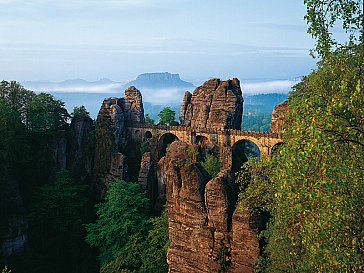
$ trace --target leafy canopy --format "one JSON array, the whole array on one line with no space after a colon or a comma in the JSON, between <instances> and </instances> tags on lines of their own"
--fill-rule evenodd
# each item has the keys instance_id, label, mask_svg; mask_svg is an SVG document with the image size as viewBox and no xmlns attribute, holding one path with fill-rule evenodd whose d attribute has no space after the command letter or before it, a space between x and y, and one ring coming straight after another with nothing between
<instances>
[{"instance_id":1,"label":"leafy canopy","mask_svg":"<svg viewBox=\"0 0 364 273\"><path fill-rule=\"evenodd\" d=\"M170 107L166 107L162 109L158 115L159 119L160 117L159 124L164 125L173 125L176 123L175 118L175 111L173 111Z\"/></svg>"},{"instance_id":2,"label":"leafy canopy","mask_svg":"<svg viewBox=\"0 0 364 273\"><path fill-rule=\"evenodd\" d=\"M87 224L86 227L87 232L86 241L91 245L99 248L100 252L99 259L103 268L112 266L116 270L115 265L119 271L122 269L128 269L132 270L140 267L141 263L140 258L140 254L143 248L142 245L143 239L147 232L148 221L146 215L148 208L149 202L144 193L140 193L139 185L134 183L128 182L121 180L115 180L110 185L105 202L96 205L98 217L96 223ZM116 261L114 260L118 257L121 258Z\"/></svg>"},{"instance_id":3,"label":"leafy canopy","mask_svg":"<svg viewBox=\"0 0 364 273\"><path fill-rule=\"evenodd\" d=\"M284 136L284 145L270 158L266 158L258 163L250 162L245 167L248 173L242 172L239 178L241 183L248 186L241 194L242 203L245 207L267 210L272 216L267 234L268 244L265 251L267 258L264 264L266 272L361 272L364 267L364 217L361 209L364 199L363 167L364 163L364 90L363 86L364 76L360 71L361 55L338 53L329 56L319 63L318 69L303 80L290 95L289 102L291 109L287 120L292 121Z\"/></svg>"},{"instance_id":4,"label":"leafy canopy","mask_svg":"<svg viewBox=\"0 0 364 273\"><path fill-rule=\"evenodd\" d=\"M162 273L168 271L168 266L166 262L166 255L169 243L168 238L168 217L165 211L160 217L150 219L148 213L149 200L146 198L145 194L140 192L140 188L138 184L121 180L115 180L110 185L105 202L97 205L97 213L98 217L95 223L86 225L87 233L86 241L90 244L97 247L100 251L101 273L128 272L138 272L145 273L149 272Z\"/></svg>"},{"instance_id":5,"label":"leafy canopy","mask_svg":"<svg viewBox=\"0 0 364 273\"><path fill-rule=\"evenodd\" d=\"M80 105L82 106L75 106L72 113L71 114L72 118L75 119L81 120L83 119L90 118L90 114L89 113L84 105Z\"/></svg>"},{"instance_id":6,"label":"leafy canopy","mask_svg":"<svg viewBox=\"0 0 364 273\"><path fill-rule=\"evenodd\" d=\"M220 162L218 158L212 154L206 154L205 158L201 163L202 167L207 171L212 178L217 177L215 176L219 173L221 166Z\"/></svg>"},{"instance_id":7,"label":"leafy canopy","mask_svg":"<svg viewBox=\"0 0 364 273\"><path fill-rule=\"evenodd\" d=\"M329 1L325 0L304 0L307 10L305 18L309 26L308 33L312 35L312 37L316 39L316 51L320 56L324 57L340 46L360 42L363 46L364 38L364 25L363 2L362 0L333 0ZM347 39L343 45L334 37L332 31L338 24L341 24L341 27L348 35Z\"/></svg>"}]
</instances>

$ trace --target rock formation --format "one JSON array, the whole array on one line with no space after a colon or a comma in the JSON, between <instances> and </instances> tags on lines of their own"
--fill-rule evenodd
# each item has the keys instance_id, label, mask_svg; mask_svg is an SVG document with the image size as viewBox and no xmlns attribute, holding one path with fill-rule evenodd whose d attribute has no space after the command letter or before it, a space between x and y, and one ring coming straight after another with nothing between
<instances>
[{"instance_id":1,"label":"rock formation","mask_svg":"<svg viewBox=\"0 0 364 273\"><path fill-rule=\"evenodd\" d=\"M212 79L207 81L201 86L195 89L193 94L186 92L181 106L180 115L180 124L183 126L188 126L196 128L225 129L241 129L241 125L243 108L243 98L239 80L235 78L232 80L222 81L219 79Z\"/></svg>"},{"instance_id":2,"label":"rock formation","mask_svg":"<svg viewBox=\"0 0 364 273\"><path fill-rule=\"evenodd\" d=\"M155 89L178 88L194 88L194 85L188 82L181 80L179 74L173 74L166 72L162 73L148 73L140 74L135 80L128 83L127 82L127 86L128 86L132 85L142 89L146 88L149 89Z\"/></svg>"},{"instance_id":3,"label":"rock formation","mask_svg":"<svg viewBox=\"0 0 364 273\"><path fill-rule=\"evenodd\" d=\"M259 243L257 238L258 228L252 224L252 219L248 211L241 211L235 208L237 196L237 192L229 170L222 171L213 179L209 181L208 175L204 169L190 157L188 144L177 141L171 144L165 157L160 161L159 166L163 173L162 177L166 184L167 194L167 206L169 218L169 236L171 243L168 254L169 272L216 272L225 269L229 272L253 272L253 265L259 254Z\"/></svg>"},{"instance_id":4,"label":"rock formation","mask_svg":"<svg viewBox=\"0 0 364 273\"><path fill-rule=\"evenodd\" d=\"M105 175L109 174L107 180L112 179L112 172L110 170L115 169L122 170L122 172L117 174L116 178L126 177L125 171L129 168L117 164L125 164L126 160L121 155L113 156L114 154L123 153L126 148L128 143L127 130L127 126L131 126L135 124L144 122L144 112L141 94L139 90L134 87L130 87L125 90L125 97L121 98L106 98L103 102L96 121L96 141L95 164L95 172L98 177L105 177Z\"/></svg>"},{"instance_id":5,"label":"rock formation","mask_svg":"<svg viewBox=\"0 0 364 273\"><path fill-rule=\"evenodd\" d=\"M0 213L1 217L0 222L0 264L4 263L8 257L19 254L23 251L28 239L28 221L26 215L26 211L23 205L23 200L20 194L19 186L16 180L11 177L1 177L0 179L4 179L0 184L5 186L0 192L0 206L1 204Z\"/></svg>"},{"instance_id":6,"label":"rock formation","mask_svg":"<svg viewBox=\"0 0 364 273\"><path fill-rule=\"evenodd\" d=\"M272 116L270 127L272 132L274 133L278 133L284 131L283 128L284 122L286 118L288 110L289 110L288 102L287 100L282 103L275 106L273 111Z\"/></svg>"},{"instance_id":7,"label":"rock formation","mask_svg":"<svg viewBox=\"0 0 364 273\"><path fill-rule=\"evenodd\" d=\"M125 90L125 97L120 99L120 105L123 110L125 114L125 120L127 125L132 125L136 123L140 123L144 122L144 112L142 100L142 96L139 90L133 86L131 86Z\"/></svg>"},{"instance_id":8,"label":"rock formation","mask_svg":"<svg viewBox=\"0 0 364 273\"><path fill-rule=\"evenodd\" d=\"M93 172L94 150L94 144L92 138L95 132L93 131L95 130L92 119L87 117L83 118L77 118L77 117L72 120L70 127L70 133L69 133L67 149L68 154L67 167L71 172L76 181L85 182L87 178L91 177Z\"/></svg>"},{"instance_id":9,"label":"rock formation","mask_svg":"<svg viewBox=\"0 0 364 273\"><path fill-rule=\"evenodd\" d=\"M153 205L154 205L156 197L158 196L158 189L156 173L156 167L154 162L153 156L151 152L145 152L142 156L140 165L140 169L138 178L138 182L141 187L142 192L146 192ZM161 202L157 202L157 206L156 210L161 212L162 206Z\"/></svg>"}]
</instances>

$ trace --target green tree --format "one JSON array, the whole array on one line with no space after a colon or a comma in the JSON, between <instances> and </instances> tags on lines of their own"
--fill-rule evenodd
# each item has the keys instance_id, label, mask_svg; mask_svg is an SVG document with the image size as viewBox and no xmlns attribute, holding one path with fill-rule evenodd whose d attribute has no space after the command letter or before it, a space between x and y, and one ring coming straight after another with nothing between
<instances>
[{"instance_id":1,"label":"green tree","mask_svg":"<svg viewBox=\"0 0 364 273\"><path fill-rule=\"evenodd\" d=\"M75 106L72 113L71 114L72 119L83 119L90 118L90 114L89 113L86 109L85 106L81 105L83 106L77 107L79 106Z\"/></svg>"},{"instance_id":2,"label":"green tree","mask_svg":"<svg viewBox=\"0 0 364 273\"><path fill-rule=\"evenodd\" d=\"M29 123L30 125L30 129L37 132L52 131L63 129L67 126L67 122L69 117L68 113L64 106L64 102L60 100L55 99L51 94L44 93L40 93L35 96L32 101L30 107L30 119Z\"/></svg>"},{"instance_id":3,"label":"green tree","mask_svg":"<svg viewBox=\"0 0 364 273\"><path fill-rule=\"evenodd\" d=\"M0 153L0 170L4 165L6 163L13 163L16 155L22 150L24 139L22 138L22 134L24 130L24 126L21 122L21 118L19 113L13 109L2 99L0 99Z\"/></svg>"},{"instance_id":4,"label":"green tree","mask_svg":"<svg viewBox=\"0 0 364 273\"><path fill-rule=\"evenodd\" d=\"M159 119L160 117L159 124L164 125L174 125L176 124L175 117L175 111L173 111L170 107L166 107L162 109L158 115Z\"/></svg>"},{"instance_id":5,"label":"green tree","mask_svg":"<svg viewBox=\"0 0 364 273\"><path fill-rule=\"evenodd\" d=\"M139 272L142 273L147 273L151 272L156 273L164 273L168 272L167 255L168 248L170 243L168 233L168 215L166 209L161 216L153 218L150 221L153 226L151 230L149 230L148 236L146 242L146 247L143 252L142 257L142 265Z\"/></svg>"},{"instance_id":6,"label":"green tree","mask_svg":"<svg viewBox=\"0 0 364 273\"><path fill-rule=\"evenodd\" d=\"M26 126L28 123L30 111L30 106L33 99L36 95L34 92L26 89L17 82L15 81L8 82L3 80L0 84L0 98L12 109L20 114L21 120Z\"/></svg>"},{"instance_id":7,"label":"green tree","mask_svg":"<svg viewBox=\"0 0 364 273\"><path fill-rule=\"evenodd\" d=\"M88 246L84 241L85 232L83 224L86 220L87 212L87 201L85 195L86 187L75 183L67 171L60 171L54 183L41 186L35 194L31 204L29 216L29 245L25 257L24 272L83 272L92 271L93 263L88 260L94 257Z\"/></svg>"},{"instance_id":8,"label":"green tree","mask_svg":"<svg viewBox=\"0 0 364 273\"><path fill-rule=\"evenodd\" d=\"M154 119L151 118L149 114L146 114L145 117L145 123L149 124L154 125L155 123Z\"/></svg>"},{"instance_id":9,"label":"green tree","mask_svg":"<svg viewBox=\"0 0 364 273\"><path fill-rule=\"evenodd\" d=\"M0 273L11 273L12 271L11 270L6 267L8 266L5 266L2 270L2 272Z\"/></svg>"},{"instance_id":10,"label":"green tree","mask_svg":"<svg viewBox=\"0 0 364 273\"><path fill-rule=\"evenodd\" d=\"M97 247L100 251L99 259L102 267L102 272L119 272L122 270L136 270L142 265L141 254L144 248L144 239L146 236L149 224L147 216L149 202L144 193L140 193L140 189L138 184L115 179L111 184L106 196L105 202L96 205L98 217L96 223L86 225L87 234L86 241L91 245Z\"/></svg>"},{"instance_id":11,"label":"green tree","mask_svg":"<svg viewBox=\"0 0 364 273\"><path fill-rule=\"evenodd\" d=\"M217 177L215 176L219 173L221 166L220 162L218 158L211 154L207 154L205 157L204 161L201 162L202 167L207 171L212 178Z\"/></svg>"},{"instance_id":12,"label":"green tree","mask_svg":"<svg viewBox=\"0 0 364 273\"><path fill-rule=\"evenodd\" d=\"M289 102L291 108L288 118L291 122L284 135L284 143L276 154L262 162L248 165L249 175L242 173L240 181L251 183L242 193L242 203L245 207L266 209L273 216L266 233L268 244L266 248L266 272L360 272L364 267L364 219L362 209L364 198L364 168L364 110L363 106L364 98L363 86L364 76L360 71L361 55L337 53L329 56L319 63L318 69L303 80L290 95Z\"/></svg>"},{"instance_id":13,"label":"green tree","mask_svg":"<svg viewBox=\"0 0 364 273\"><path fill-rule=\"evenodd\" d=\"M361 43L363 47L364 39L364 19L363 6L364 4L362 0L338 0L334 1L318 0L303 0L307 8L307 12L305 18L309 26L308 31L316 40L316 51L321 56L325 56L342 45L333 37L332 30L337 24L341 24L342 29L348 34L348 38L343 45L347 45L351 43Z\"/></svg>"}]
</instances>

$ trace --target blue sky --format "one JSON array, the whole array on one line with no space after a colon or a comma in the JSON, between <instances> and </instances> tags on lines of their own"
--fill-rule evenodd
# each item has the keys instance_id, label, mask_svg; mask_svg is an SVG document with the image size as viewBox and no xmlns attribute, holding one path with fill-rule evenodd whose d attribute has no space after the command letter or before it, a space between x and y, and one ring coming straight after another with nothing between
<instances>
[{"instance_id":1,"label":"blue sky","mask_svg":"<svg viewBox=\"0 0 364 273\"><path fill-rule=\"evenodd\" d=\"M315 61L307 53L315 43L306 32L307 27L303 19L305 8L302 0L178 0L20 0L0 0L0 78L19 81L40 80L61 81L66 79L81 78L92 81L102 78L109 78L115 81L125 82L134 79L138 74L146 72L162 72L167 71L180 74L183 79L198 83L212 77L226 78L237 77L242 80L293 79L309 73L315 66Z\"/></svg>"}]
</instances>

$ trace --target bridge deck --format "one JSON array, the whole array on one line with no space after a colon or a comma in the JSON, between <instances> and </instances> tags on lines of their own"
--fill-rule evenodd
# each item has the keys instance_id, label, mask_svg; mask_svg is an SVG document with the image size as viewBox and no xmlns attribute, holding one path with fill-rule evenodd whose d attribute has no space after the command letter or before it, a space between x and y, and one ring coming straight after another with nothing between
<instances>
[{"instance_id":1,"label":"bridge deck","mask_svg":"<svg viewBox=\"0 0 364 273\"><path fill-rule=\"evenodd\" d=\"M134 129L138 128L146 130L155 130L168 132L175 131L194 132L198 133L226 135L237 136L247 136L259 138L264 137L266 138L281 139L281 137L279 134L270 132L260 132L244 130L228 129L223 129L221 128L217 129L196 128L180 126L155 125L145 124L135 124L131 127L128 127Z\"/></svg>"}]
</instances>

